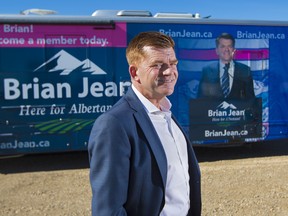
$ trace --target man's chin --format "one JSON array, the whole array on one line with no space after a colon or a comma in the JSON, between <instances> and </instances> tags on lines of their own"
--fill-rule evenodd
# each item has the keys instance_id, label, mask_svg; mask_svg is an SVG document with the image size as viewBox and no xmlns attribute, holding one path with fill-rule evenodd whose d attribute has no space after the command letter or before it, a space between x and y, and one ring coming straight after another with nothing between
<instances>
[{"instance_id":1,"label":"man's chin","mask_svg":"<svg viewBox=\"0 0 288 216\"><path fill-rule=\"evenodd\" d=\"M173 94L174 90L174 88L166 88L164 89L163 89L162 93L164 94L162 95L168 96L172 94Z\"/></svg>"}]
</instances>

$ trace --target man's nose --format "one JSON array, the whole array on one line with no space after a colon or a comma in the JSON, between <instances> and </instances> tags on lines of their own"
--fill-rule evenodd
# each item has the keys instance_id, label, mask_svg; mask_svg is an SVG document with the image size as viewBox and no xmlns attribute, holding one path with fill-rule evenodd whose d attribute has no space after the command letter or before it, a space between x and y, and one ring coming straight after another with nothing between
<instances>
[{"instance_id":1,"label":"man's nose","mask_svg":"<svg viewBox=\"0 0 288 216\"><path fill-rule=\"evenodd\" d=\"M230 50L229 47L225 47L224 50L226 52L228 52Z\"/></svg>"},{"instance_id":2,"label":"man's nose","mask_svg":"<svg viewBox=\"0 0 288 216\"><path fill-rule=\"evenodd\" d=\"M172 65L167 65L167 68L163 71L163 75L171 75L173 73L173 69L174 70Z\"/></svg>"}]
</instances>

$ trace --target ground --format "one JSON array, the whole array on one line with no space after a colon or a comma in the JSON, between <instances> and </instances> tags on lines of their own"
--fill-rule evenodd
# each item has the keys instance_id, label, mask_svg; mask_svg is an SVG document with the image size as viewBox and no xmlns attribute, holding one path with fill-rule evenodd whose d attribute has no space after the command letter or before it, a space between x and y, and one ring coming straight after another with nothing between
<instances>
[{"instance_id":1,"label":"ground","mask_svg":"<svg viewBox=\"0 0 288 216\"><path fill-rule=\"evenodd\" d=\"M288 141L261 143L252 146L224 148L195 148L202 175L202 182L203 216L246 216L250 215L261 216L288 216ZM80 216L91 215L90 206L91 193L89 182L89 166L86 152L73 152L75 153L35 155L28 155L12 158L0 158L0 215L11 216L36 216L41 215L46 216Z\"/></svg>"}]
</instances>

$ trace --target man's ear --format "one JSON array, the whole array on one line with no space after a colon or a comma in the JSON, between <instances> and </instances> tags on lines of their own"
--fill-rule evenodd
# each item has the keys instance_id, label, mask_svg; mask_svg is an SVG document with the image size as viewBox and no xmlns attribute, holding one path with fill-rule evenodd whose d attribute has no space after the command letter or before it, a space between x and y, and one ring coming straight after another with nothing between
<instances>
[{"instance_id":1,"label":"man's ear","mask_svg":"<svg viewBox=\"0 0 288 216\"><path fill-rule=\"evenodd\" d=\"M219 53L217 47L215 50L216 55L219 56Z\"/></svg>"},{"instance_id":2,"label":"man's ear","mask_svg":"<svg viewBox=\"0 0 288 216\"><path fill-rule=\"evenodd\" d=\"M235 48L232 53L233 59L236 54L237 50Z\"/></svg>"},{"instance_id":3,"label":"man's ear","mask_svg":"<svg viewBox=\"0 0 288 216\"><path fill-rule=\"evenodd\" d=\"M129 67L129 71L130 75L133 80L138 81L139 80L137 74L137 72L138 68L134 65L130 65Z\"/></svg>"}]
</instances>

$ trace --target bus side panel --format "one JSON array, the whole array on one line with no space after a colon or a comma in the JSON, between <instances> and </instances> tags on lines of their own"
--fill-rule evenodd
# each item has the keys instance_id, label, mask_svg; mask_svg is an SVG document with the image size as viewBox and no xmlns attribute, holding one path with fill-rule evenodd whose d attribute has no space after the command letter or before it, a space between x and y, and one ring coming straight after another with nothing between
<instances>
[{"instance_id":1,"label":"bus side panel","mask_svg":"<svg viewBox=\"0 0 288 216\"><path fill-rule=\"evenodd\" d=\"M173 105L172 111L190 138L194 145L244 143L272 139L287 138L287 81L287 27L275 26L262 26L223 24L181 24L179 19L177 23L117 23L107 27L91 25L70 25L18 24L18 33L3 31L5 23L0 26L0 77L1 81L0 92L1 109L0 132L0 155L8 154L72 151L86 149L90 131L94 121L99 115L106 111L124 94L126 89L131 85L125 55L125 49L131 38L142 31L157 31L170 35L175 41L176 45L175 49L179 62L178 67L179 77L174 94L169 97ZM235 36L237 53L234 59L250 67L253 75L254 91L256 96L256 100L235 100L231 101L221 100L200 100L197 95L203 67L218 60L215 50L215 38L223 32L227 32Z\"/></svg>"},{"instance_id":2,"label":"bus side panel","mask_svg":"<svg viewBox=\"0 0 288 216\"><path fill-rule=\"evenodd\" d=\"M87 25L76 26L70 25L53 25L29 24L30 32L14 34L1 32L2 41L3 45L0 50L1 107L0 140L0 155L11 154L70 151L81 150L86 150L90 131L95 119L110 108L125 92L130 83L129 75L125 55L125 48L127 43L125 23L119 23L112 27L106 28Z\"/></svg>"}]
</instances>

